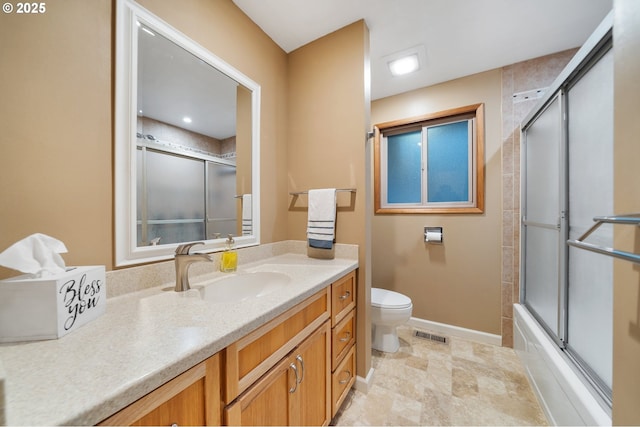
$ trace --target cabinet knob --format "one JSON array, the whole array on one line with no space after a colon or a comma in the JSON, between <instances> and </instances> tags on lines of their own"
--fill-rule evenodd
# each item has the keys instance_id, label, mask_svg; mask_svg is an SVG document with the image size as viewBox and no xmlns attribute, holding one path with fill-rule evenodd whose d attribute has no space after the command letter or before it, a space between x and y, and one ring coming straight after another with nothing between
<instances>
[{"instance_id":1,"label":"cabinet knob","mask_svg":"<svg viewBox=\"0 0 640 427\"><path fill-rule=\"evenodd\" d=\"M339 297L339 301L340 299L341 301L346 299L350 297L351 294L350 291L346 291L345 294L344 294Z\"/></svg>"},{"instance_id":2,"label":"cabinet knob","mask_svg":"<svg viewBox=\"0 0 640 427\"><path fill-rule=\"evenodd\" d=\"M347 370L342 372L347 374L347 378L339 381L339 384L346 384L351 379L351 375L352 375L350 370Z\"/></svg>"},{"instance_id":3,"label":"cabinet knob","mask_svg":"<svg viewBox=\"0 0 640 427\"><path fill-rule=\"evenodd\" d=\"M351 335L351 333L350 331L346 331L345 333L345 337L338 340L341 342L346 342L350 339Z\"/></svg>"}]
</instances>

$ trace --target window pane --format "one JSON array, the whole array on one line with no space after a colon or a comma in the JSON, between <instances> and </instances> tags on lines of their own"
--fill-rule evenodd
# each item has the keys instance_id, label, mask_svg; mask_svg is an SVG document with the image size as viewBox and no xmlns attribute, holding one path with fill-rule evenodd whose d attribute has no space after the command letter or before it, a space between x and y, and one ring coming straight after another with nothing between
<instances>
[{"instance_id":1,"label":"window pane","mask_svg":"<svg viewBox=\"0 0 640 427\"><path fill-rule=\"evenodd\" d=\"M427 202L456 202L469 201L469 126L467 121L463 121L431 127L427 128Z\"/></svg>"},{"instance_id":2,"label":"window pane","mask_svg":"<svg viewBox=\"0 0 640 427\"><path fill-rule=\"evenodd\" d=\"M388 203L421 203L421 132L420 130L403 134L389 136L387 139L387 195Z\"/></svg>"}]
</instances>

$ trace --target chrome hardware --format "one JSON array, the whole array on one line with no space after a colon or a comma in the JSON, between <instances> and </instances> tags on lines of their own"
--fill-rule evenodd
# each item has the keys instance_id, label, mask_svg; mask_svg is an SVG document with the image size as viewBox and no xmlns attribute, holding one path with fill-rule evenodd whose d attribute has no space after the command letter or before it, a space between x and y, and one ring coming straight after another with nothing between
<instances>
[{"instance_id":1,"label":"chrome hardware","mask_svg":"<svg viewBox=\"0 0 640 427\"><path fill-rule=\"evenodd\" d=\"M336 192L345 192L356 193L357 190L354 188L339 188L341 189L336 189ZM296 192L291 192L288 194L295 196L304 195L308 194L308 191L298 191Z\"/></svg>"},{"instance_id":2,"label":"chrome hardware","mask_svg":"<svg viewBox=\"0 0 640 427\"><path fill-rule=\"evenodd\" d=\"M611 256L615 258L621 259L635 263L640 265L640 254L632 253L595 245L590 243L582 242L599 227L604 223L633 225L640 226L640 212L631 214L612 216L604 216L594 217L593 219L596 223L581 236L578 239L566 241L568 245L598 253Z\"/></svg>"},{"instance_id":3,"label":"chrome hardware","mask_svg":"<svg viewBox=\"0 0 640 427\"><path fill-rule=\"evenodd\" d=\"M340 299L341 301L346 299L350 297L350 291L346 291L345 294L344 294L339 297L339 301Z\"/></svg>"},{"instance_id":4,"label":"chrome hardware","mask_svg":"<svg viewBox=\"0 0 640 427\"><path fill-rule=\"evenodd\" d=\"M300 362L301 368L301 374L298 384L302 382L304 378L305 371L304 367L304 363L303 359L301 355L299 355L295 358Z\"/></svg>"},{"instance_id":5,"label":"chrome hardware","mask_svg":"<svg viewBox=\"0 0 640 427\"><path fill-rule=\"evenodd\" d=\"M204 261L213 262L213 260L208 254L188 254L191 247L196 245L203 244L203 242L193 242L186 244L180 245L176 248L175 255L176 282L175 291L180 292L189 290L190 286L188 278L188 270L190 265L196 262L200 262Z\"/></svg>"},{"instance_id":6,"label":"chrome hardware","mask_svg":"<svg viewBox=\"0 0 640 427\"><path fill-rule=\"evenodd\" d=\"M344 338L340 338L339 341L342 342L348 342L351 337L351 333L350 331L346 331L345 336Z\"/></svg>"},{"instance_id":7,"label":"chrome hardware","mask_svg":"<svg viewBox=\"0 0 640 427\"><path fill-rule=\"evenodd\" d=\"M295 363L291 363L289 367L294 371L295 377L294 385L293 387L289 389L289 393L292 394L297 390L297 387L299 383L298 376L298 371L296 366Z\"/></svg>"},{"instance_id":8,"label":"chrome hardware","mask_svg":"<svg viewBox=\"0 0 640 427\"><path fill-rule=\"evenodd\" d=\"M345 373L348 375L347 379L339 381L339 384L346 384L351 379L351 375L352 375L350 370L347 370L342 372Z\"/></svg>"}]
</instances>

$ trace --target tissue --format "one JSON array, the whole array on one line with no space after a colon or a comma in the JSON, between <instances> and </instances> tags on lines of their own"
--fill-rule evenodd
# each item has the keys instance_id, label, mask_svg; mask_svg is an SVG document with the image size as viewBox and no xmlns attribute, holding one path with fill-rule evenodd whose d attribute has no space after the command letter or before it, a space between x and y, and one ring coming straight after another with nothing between
<instances>
[{"instance_id":1,"label":"tissue","mask_svg":"<svg viewBox=\"0 0 640 427\"><path fill-rule=\"evenodd\" d=\"M59 253L67 253L67 249L64 243L50 236L39 233L35 233L15 243L0 254L0 265L32 275L32 277L46 277L65 272L66 270L64 261Z\"/></svg>"}]
</instances>

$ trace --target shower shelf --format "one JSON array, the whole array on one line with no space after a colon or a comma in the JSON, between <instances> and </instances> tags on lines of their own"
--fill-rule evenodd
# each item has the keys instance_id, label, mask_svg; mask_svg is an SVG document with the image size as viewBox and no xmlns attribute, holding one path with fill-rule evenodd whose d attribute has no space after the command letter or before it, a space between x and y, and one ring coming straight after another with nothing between
<instances>
[{"instance_id":1,"label":"shower shelf","mask_svg":"<svg viewBox=\"0 0 640 427\"><path fill-rule=\"evenodd\" d=\"M640 255L638 254L617 250L613 248L603 247L582 241L585 239L604 223L636 225L640 225L640 213L632 213L634 214L629 214L609 216L602 216L594 217L593 219L596 223L580 237L574 240L568 240L567 244L578 248L606 255L625 260L635 263L640 264Z\"/></svg>"}]
</instances>

